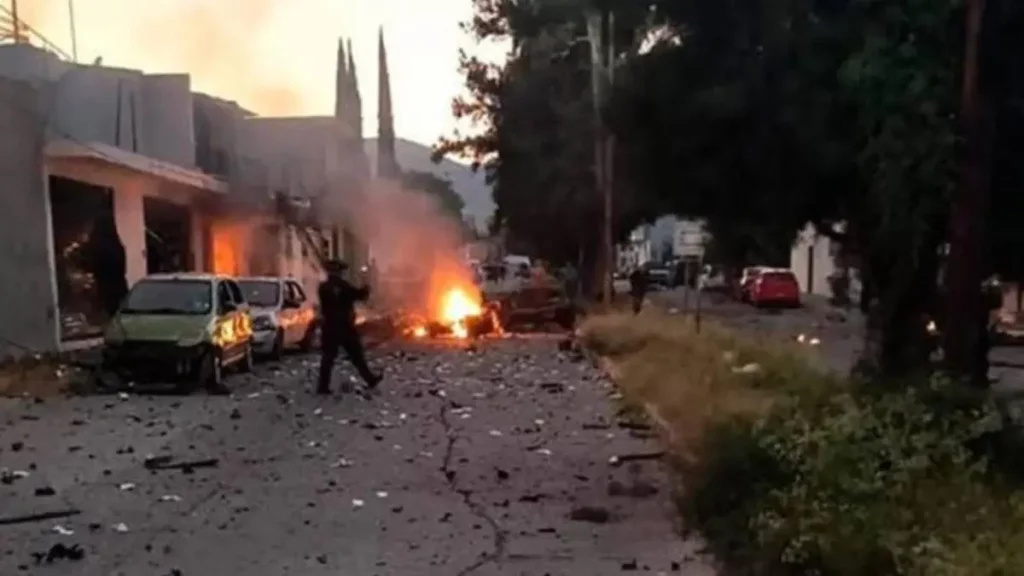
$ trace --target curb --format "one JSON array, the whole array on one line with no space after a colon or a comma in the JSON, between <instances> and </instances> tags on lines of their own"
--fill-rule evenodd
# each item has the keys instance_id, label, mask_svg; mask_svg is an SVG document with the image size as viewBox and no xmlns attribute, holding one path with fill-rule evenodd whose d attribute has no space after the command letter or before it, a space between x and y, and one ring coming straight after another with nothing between
<instances>
[{"instance_id":1,"label":"curb","mask_svg":"<svg viewBox=\"0 0 1024 576\"><path fill-rule=\"evenodd\" d=\"M621 389L615 377L615 370L613 362L606 357L600 355L581 343L580 348L587 359L615 388L621 396ZM676 435L655 405L646 401L643 405L643 411L645 415L658 431L660 436L667 442L669 446L674 445L676 441Z\"/></svg>"}]
</instances>

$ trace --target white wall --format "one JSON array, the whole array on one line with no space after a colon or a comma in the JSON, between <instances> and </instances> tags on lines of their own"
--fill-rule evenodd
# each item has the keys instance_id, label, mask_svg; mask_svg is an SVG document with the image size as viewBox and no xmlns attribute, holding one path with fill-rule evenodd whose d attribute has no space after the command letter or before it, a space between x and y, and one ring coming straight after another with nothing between
<instances>
[{"instance_id":1,"label":"white wall","mask_svg":"<svg viewBox=\"0 0 1024 576\"><path fill-rule=\"evenodd\" d=\"M799 234L791 253L790 268L798 278L802 291L806 293L827 296L832 296L828 278L836 271L834 259L831 253L832 249L832 241L826 237L817 233L813 226L809 225Z\"/></svg>"},{"instance_id":2,"label":"white wall","mask_svg":"<svg viewBox=\"0 0 1024 576\"><path fill-rule=\"evenodd\" d=\"M130 286L147 274L147 268L143 201L145 197L157 198L184 206L192 207L191 216L192 235L191 239L192 258L195 270L203 270L205 266L205 244L208 240L203 233L202 215L193 205L193 192L151 176L132 172L115 166L77 160L57 160L51 159L46 162L49 175L60 176L99 186L112 188L115 225L126 252L126 278Z\"/></svg>"},{"instance_id":3,"label":"white wall","mask_svg":"<svg viewBox=\"0 0 1024 576\"><path fill-rule=\"evenodd\" d=\"M39 114L40 120L50 127L52 136L84 142L101 142L186 167L195 166L195 149L191 86L188 74L150 75L134 70L68 63L41 49L24 45L0 45L0 77L25 80L39 86L42 103Z\"/></svg>"}]
</instances>

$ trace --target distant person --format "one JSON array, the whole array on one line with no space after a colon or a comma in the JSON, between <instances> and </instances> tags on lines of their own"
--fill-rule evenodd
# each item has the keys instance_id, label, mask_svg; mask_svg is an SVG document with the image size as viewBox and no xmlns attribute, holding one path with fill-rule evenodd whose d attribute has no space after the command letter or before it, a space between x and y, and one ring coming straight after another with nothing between
<instances>
[{"instance_id":1,"label":"distant person","mask_svg":"<svg viewBox=\"0 0 1024 576\"><path fill-rule=\"evenodd\" d=\"M372 372L367 361L363 344L356 325L355 305L357 301L364 301L369 298L370 290L367 286L357 288L342 277L348 268L346 263L339 261L330 261L326 265L327 278L320 285L318 290L322 317L321 336L321 355L317 393L324 395L331 394L330 384L334 366L339 352L344 350L352 364L369 389L375 389L383 377Z\"/></svg>"},{"instance_id":2,"label":"distant person","mask_svg":"<svg viewBox=\"0 0 1024 576\"><path fill-rule=\"evenodd\" d=\"M633 270L629 277L630 287L630 292L632 300L632 307L635 315L641 312L646 294L648 289L648 280L647 275L639 266Z\"/></svg>"}]
</instances>

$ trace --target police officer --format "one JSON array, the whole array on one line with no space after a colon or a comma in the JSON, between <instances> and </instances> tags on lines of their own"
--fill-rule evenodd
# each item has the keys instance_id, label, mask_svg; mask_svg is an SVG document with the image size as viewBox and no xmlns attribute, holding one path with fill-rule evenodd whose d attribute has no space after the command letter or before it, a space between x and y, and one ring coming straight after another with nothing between
<instances>
[{"instance_id":1,"label":"police officer","mask_svg":"<svg viewBox=\"0 0 1024 576\"><path fill-rule=\"evenodd\" d=\"M330 261L325 267L328 277L319 286L319 297L322 317L321 338L321 357L317 394L330 394L330 385L333 369L338 353L343 349L369 389L374 389L383 378L372 372L368 365L361 339L356 327L355 302L369 299L369 287L356 288L342 277L348 267L346 263L339 261Z\"/></svg>"}]
</instances>

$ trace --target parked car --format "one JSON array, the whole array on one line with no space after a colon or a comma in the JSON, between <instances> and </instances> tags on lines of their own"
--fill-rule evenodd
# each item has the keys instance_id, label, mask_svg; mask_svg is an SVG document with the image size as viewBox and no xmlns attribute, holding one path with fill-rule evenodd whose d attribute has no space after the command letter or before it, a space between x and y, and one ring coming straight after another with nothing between
<instances>
[{"instance_id":1,"label":"parked car","mask_svg":"<svg viewBox=\"0 0 1024 576\"><path fill-rule=\"evenodd\" d=\"M673 276L672 271L667 268L657 267L653 267L647 270L648 282L648 289L651 291L660 291L670 289L673 284Z\"/></svg>"},{"instance_id":2,"label":"parked car","mask_svg":"<svg viewBox=\"0 0 1024 576\"><path fill-rule=\"evenodd\" d=\"M182 392L188 392L200 386L223 391L224 370L235 367L248 372L253 368L252 322L242 290L234 279L220 275L188 273L150 275L137 282L131 289L107 327L104 335L103 370L135 382L151 382L172 383Z\"/></svg>"},{"instance_id":3,"label":"parked car","mask_svg":"<svg viewBox=\"0 0 1024 576\"><path fill-rule=\"evenodd\" d=\"M795 275L791 270L777 269L763 269L753 281L749 290L749 302L757 307L768 306L800 307L800 285Z\"/></svg>"},{"instance_id":4,"label":"parked car","mask_svg":"<svg viewBox=\"0 0 1024 576\"><path fill-rule=\"evenodd\" d=\"M760 272L766 268L763 266L743 267L740 278L736 286L736 298L742 302L749 302L750 293L750 289Z\"/></svg>"},{"instance_id":5,"label":"parked car","mask_svg":"<svg viewBox=\"0 0 1024 576\"><path fill-rule=\"evenodd\" d=\"M253 347L255 353L279 359L286 349L295 348L306 351L312 347L316 333L316 314L311 301L307 297L301 285L295 280L278 277L239 278L238 283L251 309L253 328Z\"/></svg>"},{"instance_id":6,"label":"parked car","mask_svg":"<svg viewBox=\"0 0 1024 576\"><path fill-rule=\"evenodd\" d=\"M576 304L566 293L560 284L552 283L545 285L528 285L512 292L485 294L485 306L496 313L502 327L513 330L523 325L539 325L549 323L554 323L567 330L572 330L575 326L577 314Z\"/></svg>"}]
</instances>

